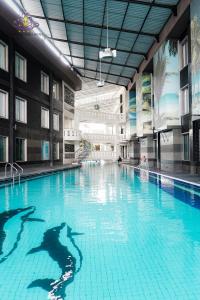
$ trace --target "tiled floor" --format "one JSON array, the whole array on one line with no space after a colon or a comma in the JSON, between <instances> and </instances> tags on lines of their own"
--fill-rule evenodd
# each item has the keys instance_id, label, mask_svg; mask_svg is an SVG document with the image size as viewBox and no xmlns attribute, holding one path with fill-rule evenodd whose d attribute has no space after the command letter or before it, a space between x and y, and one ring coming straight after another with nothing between
<instances>
[{"instance_id":1,"label":"tiled floor","mask_svg":"<svg viewBox=\"0 0 200 300\"><path fill-rule=\"evenodd\" d=\"M186 181L190 182L191 183L199 184L200 186L200 177L199 175L195 175L183 173L177 172L175 173L174 171L173 173L165 171L159 171L152 168L149 168L149 171L153 173L154 173L171 177ZM136 166L128 162L124 162L122 163L128 165L132 167L136 167Z\"/></svg>"},{"instance_id":2,"label":"tiled floor","mask_svg":"<svg viewBox=\"0 0 200 300\"><path fill-rule=\"evenodd\" d=\"M23 174L21 174L21 178L27 178L29 177L43 175L49 173L75 168L80 167L80 165L74 164L66 164L64 165L46 166L41 166L36 165L28 166L23 166ZM0 170L0 183L2 183L5 181L9 181L12 179L10 175L10 171L8 167L8 170L6 178L5 175L5 171L2 167Z\"/></svg>"}]
</instances>

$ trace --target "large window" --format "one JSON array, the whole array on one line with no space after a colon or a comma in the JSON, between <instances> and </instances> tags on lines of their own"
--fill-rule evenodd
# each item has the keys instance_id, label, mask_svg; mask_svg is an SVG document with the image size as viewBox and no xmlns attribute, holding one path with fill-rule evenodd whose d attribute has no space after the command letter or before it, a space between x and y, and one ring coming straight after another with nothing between
<instances>
[{"instance_id":1,"label":"large window","mask_svg":"<svg viewBox=\"0 0 200 300\"><path fill-rule=\"evenodd\" d=\"M59 143L57 142L58 143L54 143L53 146L53 156L54 160L59 160L59 155L60 157L59 152Z\"/></svg>"},{"instance_id":2,"label":"large window","mask_svg":"<svg viewBox=\"0 0 200 300\"><path fill-rule=\"evenodd\" d=\"M189 90L187 85L185 88L181 89L181 111L182 115L188 114L189 112Z\"/></svg>"},{"instance_id":3,"label":"large window","mask_svg":"<svg viewBox=\"0 0 200 300\"><path fill-rule=\"evenodd\" d=\"M59 114L58 113L54 113L53 116L53 129L57 131L59 131Z\"/></svg>"},{"instance_id":4,"label":"large window","mask_svg":"<svg viewBox=\"0 0 200 300\"><path fill-rule=\"evenodd\" d=\"M180 52L181 60L181 69L185 67L187 64L188 66L188 39L187 37L181 42L180 47L181 54Z\"/></svg>"},{"instance_id":5,"label":"large window","mask_svg":"<svg viewBox=\"0 0 200 300\"><path fill-rule=\"evenodd\" d=\"M58 100L59 100L59 83L55 81L53 83L53 99Z\"/></svg>"},{"instance_id":6,"label":"large window","mask_svg":"<svg viewBox=\"0 0 200 300\"><path fill-rule=\"evenodd\" d=\"M8 93L6 91L0 90L0 118L8 118Z\"/></svg>"},{"instance_id":7,"label":"large window","mask_svg":"<svg viewBox=\"0 0 200 300\"><path fill-rule=\"evenodd\" d=\"M42 107L41 110L41 127L48 129L49 129L49 110L45 108Z\"/></svg>"},{"instance_id":8,"label":"large window","mask_svg":"<svg viewBox=\"0 0 200 300\"><path fill-rule=\"evenodd\" d=\"M6 71L8 71L8 47L4 42L0 40L0 68Z\"/></svg>"},{"instance_id":9,"label":"large window","mask_svg":"<svg viewBox=\"0 0 200 300\"><path fill-rule=\"evenodd\" d=\"M15 117L17 122L27 123L27 101L21 98L17 97L16 98L16 102Z\"/></svg>"},{"instance_id":10,"label":"large window","mask_svg":"<svg viewBox=\"0 0 200 300\"><path fill-rule=\"evenodd\" d=\"M185 134L183 136L183 159L185 160L189 160L190 158L189 142L189 133Z\"/></svg>"},{"instance_id":11,"label":"large window","mask_svg":"<svg viewBox=\"0 0 200 300\"><path fill-rule=\"evenodd\" d=\"M17 53L15 53L15 76L20 79L26 82L27 80L27 62L25 58L19 54Z\"/></svg>"},{"instance_id":12,"label":"large window","mask_svg":"<svg viewBox=\"0 0 200 300\"><path fill-rule=\"evenodd\" d=\"M41 91L46 94L49 95L49 77L46 73L42 72L41 73Z\"/></svg>"},{"instance_id":13,"label":"large window","mask_svg":"<svg viewBox=\"0 0 200 300\"><path fill-rule=\"evenodd\" d=\"M0 162L7 162L8 160L8 137L0 136Z\"/></svg>"},{"instance_id":14,"label":"large window","mask_svg":"<svg viewBox=\"0 0 200 300\"><path fill-rule=\"evenodd\" d=\"M50 156L49 143L49 141L42 141L42 160L49 160Z\"/></svg>"},{"instance_id":15,"label":"large window","mask_svg":"<svg viewBox=\"0 0 200 300\"><path fill-rule=\"evenodd\" d=\"M26 161L27 159L27 140L22 138L16 138L16 161Z\"/></svg>"}]
</instances>

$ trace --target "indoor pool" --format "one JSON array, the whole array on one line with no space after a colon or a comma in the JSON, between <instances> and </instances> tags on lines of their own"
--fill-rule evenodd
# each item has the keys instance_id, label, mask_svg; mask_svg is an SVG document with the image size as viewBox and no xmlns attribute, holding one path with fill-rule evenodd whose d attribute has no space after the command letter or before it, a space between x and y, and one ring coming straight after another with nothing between
<instances>
[{"instance_id":1,"label":"indoor pool","mask_svg":"<svg viewBox=\"0 0 200 300\"><path fill-rule=\"evenodd\" d=\"M139 172L128 166L120 167L114 164L109 164L102 166L86 166L80 169L70 170L26 181L19 185L2 187L0 193L0 300L43 300L47 299L86 300L140 300L172 299L189 300L200 299L200 189L163 177L150 176L145 171Z\"/></svg>"}]
</instances>

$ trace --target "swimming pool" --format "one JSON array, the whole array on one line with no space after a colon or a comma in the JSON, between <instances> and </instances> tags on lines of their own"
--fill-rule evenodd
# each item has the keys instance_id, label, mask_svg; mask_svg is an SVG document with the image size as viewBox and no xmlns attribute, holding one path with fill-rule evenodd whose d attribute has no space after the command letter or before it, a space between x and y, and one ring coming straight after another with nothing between
<instances>
[{"instance_id":1,"label":"swimming pool","mask_svg":"<svg viewBox=\"0 0 200 300\"><path fill-rule=\"evenodd\" d=\"M172 299L191 300L200 299L200 189L162 177L150 176L145 172L138 172L129 167L120 167L114 165L108 165L82 168L63 172L24 182L13 187L8 186L0 189L0 300L40 300L49 299L90 300L143 300Z\"/></svg>"}]
</instances>

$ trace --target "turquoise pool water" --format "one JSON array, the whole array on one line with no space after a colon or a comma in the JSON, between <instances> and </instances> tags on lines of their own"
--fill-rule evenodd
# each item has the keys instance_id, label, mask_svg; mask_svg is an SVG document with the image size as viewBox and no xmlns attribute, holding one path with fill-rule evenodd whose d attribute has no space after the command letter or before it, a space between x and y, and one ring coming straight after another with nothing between
<instances>
[{"instance_id":1,"label":"turquoise pool water","mask_svg":"<svg viewBox=\"0 0 200 300\"><path fill-rule=\"evenodd\" d=\"M147 172L135 173L131 167L119 167L115 165L105 165L72 170L28 181L12 187L0 188L0 300L43 300L47 299L92 300L142 300L171 299L190 300L200 299L200 189L181 184L168 179L155 177L148 178Z\"/></svg>"}]
</instances>

